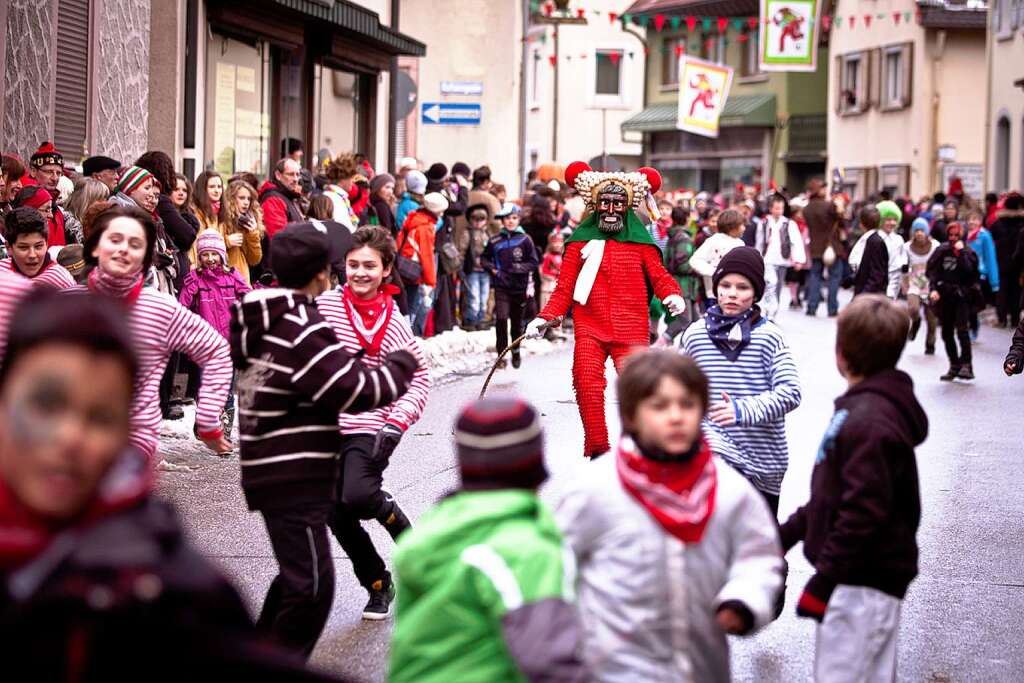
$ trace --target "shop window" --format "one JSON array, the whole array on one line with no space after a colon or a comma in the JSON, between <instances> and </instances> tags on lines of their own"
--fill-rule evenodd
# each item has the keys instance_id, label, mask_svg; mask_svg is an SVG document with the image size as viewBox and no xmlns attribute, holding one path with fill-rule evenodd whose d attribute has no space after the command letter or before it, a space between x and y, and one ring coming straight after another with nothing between
<instances>
[{"instance_id":1,"label":"shop window","mask_svg":"<svg viewBox=\"0 0 1024 683\"><path fill-rule=\"evenodd\" d=\"M251 172L262 178L266 177L269 157L270 119L268 46L264 43L247 44L218 34L211 34L208 43L205 149L206 165L225 175L243 171Z\"/></svg>"},{"instance_id":2,"label":"shop window","mask_svg":"<svg viewBox=\"0 0 1024 683\"><path fill-rule=\"evenodd\" d=\"M318 129L316 134L317 144L315 150L319 164L326 157L333 158L342 153L351 152L365 152L366 138L366 121L368 106L366 95L365 75L349 71L318 65L320 84L318 92L316 123Z\"/></svg>"},{"instance_id":3,"label":"shop window","mask_svg":"<svg viewBox=\"0 0 1024 683\"><path fill-rule=\"evenodd\" d=\"M623 50L596 50L596 63L595 94L599 96L610 96L617 99L621 96L622 86L622 66Z\"/></svg>"},{"instance_id":4,"label":"shop window","mask_svg":"<svg viewBox=\"0 0 1024 683\"><path fill-rule=\"evenodd\" d=\"M1009 183L1011 125L1008 117L1002 115L997 124L996 131L994 156L995 160L994 175L995 186L993 190L999 192L1009 190Z\"/></svg>"},{"instance_id":5,"label":"shop window","mask_svg":"<svg viewBox=\"0 0 1024 683\"><path fill-rule=\"evenodd\" d=\"M275 51L276 62L278 69L278 109L277 148L273 152L281 157L285 156L286 140L293 139L302 142L305 153L310 154L317 150L309 150L310 145L306 139L308 118L306 108L306 81L304 71L304 55L301 49L293 51ZM306 159L301 162L306 165Z\"/></svg>"},{"instance_id":6,"label":"shop window","mask_svg":"<svg viewBox=\"0 0 1024 683\"><path fill-rule=\"evenodd\" d=\"M896 110L905 108L910 105L912 96L912 64L913 46L911 42L900 45L884 47L882 53L883 66L882 71L882 110Z\"/></svg>"},{"instance_id":7,"label":"shop window","mask_svg":"<svg viewBox=\"0 0 1024 683\"><path fill-rule=\"evenodd\" d=\"M883 165L880 170L880 190L888 192L890 196L895 197L907 196L909 193L909 183L910 169L909 165Z\"/></svg>"},{"instance_id":8,"label":"shop window","mask_svg":"<svg viewBox=\"0 0 1024 683\"><path fill-rule=\"evenodd\" d=\"M840 115L857 114L867 110L868 89L868 55L864 51L840 56L836 58L838 75L837 111Z\"/></svg>"},{"instance_id":9,"label":"shop window","mask_svg":"<svg viewBox=\"0 0 1024 683\"><path fill-rule=\"evenodd\" d=\"M755 30L746 30L744 34L747 36L747 40L741 44L741 77L754 77L763 75L759 67L759 31Z\"/></svg>"},{"instance_id":10,"label":"shop window","mask_svg":"<svg viewBox=\"0 0 1024 683\"><path fill-rule=\"evenodd\" d=\"M687 44L685 38L666 38L662 44L662 60L661 85L667 89L678 88L679 66L680 56L686 53Z\"/></svg>"}]
</instances>

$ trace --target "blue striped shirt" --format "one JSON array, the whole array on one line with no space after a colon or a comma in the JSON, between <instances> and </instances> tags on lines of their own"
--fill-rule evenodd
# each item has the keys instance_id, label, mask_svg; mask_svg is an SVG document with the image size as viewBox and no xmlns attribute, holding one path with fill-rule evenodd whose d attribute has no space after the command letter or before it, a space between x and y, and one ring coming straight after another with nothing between
<instances>
[{"instance_id":1,"label":"blue striped shirt","mask_svg":"<svg viewBox=\"0 0 1024 683\"><path fill-rule=\"evenodd\" d=\"M721 401L722 392L727 393L735 405L737 420L733 426L721 427L705 419L703 429L712 450L745 476L758 490L778 496L788 464L788 449L785 430L785 415L800 405L801 391L796 365L780 328L764 318L752 328L749 345L744 348L735 362L730 362L708 336L704 318L690 325L685 332L681 344L682 352L692 356L709 378L711 402Z\"/></svg>"}]
</instances>

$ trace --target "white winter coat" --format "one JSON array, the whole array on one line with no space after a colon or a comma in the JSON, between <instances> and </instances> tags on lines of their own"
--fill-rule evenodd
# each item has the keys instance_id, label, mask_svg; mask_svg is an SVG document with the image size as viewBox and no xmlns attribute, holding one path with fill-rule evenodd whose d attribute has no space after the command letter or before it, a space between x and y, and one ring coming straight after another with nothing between
<instances>
[{"instance_id":1,"label":"white winter coat","mask_svg":"<svg viewBox=\"0 0 1024 683\"><path fill-rule=\"evenodd\" d=\"M606 683L713 682L730 680L729 650L725 634L716 624L716 608L723 602L736 599L748 607L755 618L754 631L770 622L775 598L782 585L782 554L775 525L765 501L742 476L716 457L717 487L713 512L700 543L687 545L670 534L620 485L614 452L586 466L557 507L556 519L577 562L579 608L584 629L584 654L595 681Z\"/></svg>"}]
</instances>

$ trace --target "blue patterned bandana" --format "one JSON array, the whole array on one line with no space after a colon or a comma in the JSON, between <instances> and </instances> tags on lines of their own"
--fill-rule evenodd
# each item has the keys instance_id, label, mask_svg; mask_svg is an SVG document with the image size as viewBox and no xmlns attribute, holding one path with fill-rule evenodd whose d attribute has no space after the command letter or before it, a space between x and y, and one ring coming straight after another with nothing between
<instances>
[{"instance_id":1,"label":"blue patterned bandana","mask_svg":"<svg viewBox=\"0 0 1024 683\"><path fill-rule=\"evenodd\" d=\"M749 344L752 326L760 319L760 311L756 305L738 315L732 316L724 314L716 303L707 310L705 317L705 323L708 334L713 343L718 347L730 362L735 362L740 354L743 348Z\"/></svg>"}]
</instances>

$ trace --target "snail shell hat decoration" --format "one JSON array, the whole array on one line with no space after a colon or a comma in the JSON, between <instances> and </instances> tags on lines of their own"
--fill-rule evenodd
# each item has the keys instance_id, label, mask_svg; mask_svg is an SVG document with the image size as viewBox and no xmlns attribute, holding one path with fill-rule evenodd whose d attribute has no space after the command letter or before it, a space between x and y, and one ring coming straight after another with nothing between
<instances>
[{"instance_id":1,"label":"snail shell hat decoration","mask_svg":"<svg viewBox=\"0 0 1024 683\"><path fill-rule=\"evenodd\" d=\"M612 185L617 185L625 189L627 196L627 203L631 209L638 209L643 205L648 193L655 193L661 188L662 179L656 168L644 167L632 172L603 172L595 171L585 162L577 161L572 163L566 168L565 175L566 182L577 190L584 200L589 211L593 211L598 203L598 196Z\"/></svg>"}]
</instances>

